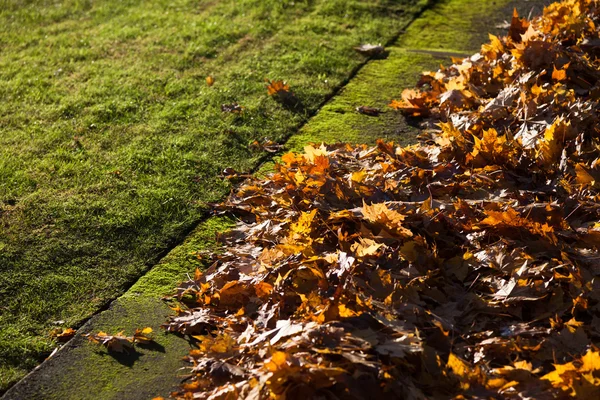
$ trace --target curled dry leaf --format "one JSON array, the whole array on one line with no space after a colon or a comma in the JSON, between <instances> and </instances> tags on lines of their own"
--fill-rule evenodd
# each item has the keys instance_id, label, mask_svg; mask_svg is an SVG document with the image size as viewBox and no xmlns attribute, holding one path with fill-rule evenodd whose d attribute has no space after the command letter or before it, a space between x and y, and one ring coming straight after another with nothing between
<instances>
[{"instance_id":1,"label":"curled dry leaf","mask_svg":"<svg viewBox=\"0 0 600 400\"><path fill-rule=\"evenodd\" d=\"M267 86L267 91L270 96L276 96L282 94L280 93L290 92L290 88L288 84L284 81L278 80L274 80L272 81L267 79L266 81L268 85Z\"/></svg>"},{"instance_id":2,"label":"curled dry leaf","mask_svg":"<svg viewBox=\"0 0 600 400\"><path fill-rule=\"evenodd\" d=\"M54 329L51 333L51 336L60 342L66 342L70 340L76 333L76 330L72 328L56 328L58 329Z\"/></svg>"},{"instance_id":3,"label":"curled dry leaf","mask_svg":"<svg viewBox=\"0 0 600 400\"><path fill-rule=\"evenodd\" d=\"M270 96L278 102L288 106L296 106L299 102L294 92L290 90L290 86L284 81L278 80L272 80L266 79L267 85L267 91Z\"/></svg>"},{"instance_id":4,"label":"curled dry leaf","mask_svg":"<svg viewBox=\"0 0 600 400\"><path fill-rule=\"evenodd\" d=\"M85 335L90 342L102 345L107 348L108 351L113 352L120 353L124 352L128 353L134 350L134 345L139 343L144 344L150 343L154 340L148 336L153 330L149 327L136 330L133 336L125 336L123 331L114 335L110 335L102 331L95 334L89 334Z\"/></svg>"},{"instance_id":5,"label":"curled dry leaf","mask_svg":"<svg viewBox=\"0 0 600 400\"><path fill-rule=\"evenodd\" d=\"M147 328L140 329L136 329L136 330L133 336L133 342L136 343L142 343L144 344L152 342L154 340L149 336L153 331L153 329L149 327L145 327Z\"/></svg>"},{"instance_id":6,"label":"curled dry leaf","mask_svg":"<svg viewBox=\"0 0 600 400\"><path fill-rule=\"evenodd\" d=\"M88 334L87 337L90 342L102 345L109 351L120 353L124 352L128 353L134 349L133 337L127 337L121 332L114 335L110 335L101 331L95 334Z\"/></svg>"},{"instance_id":7,"label":"curled dry leaf","mask_svg":"<svg viewBox=\"0 0 600 400\"><path fill-rule=\"evenodd\" d=\"M370 56L380 56L384 54L385 52L385 48L380 44L376 45L370 44L362 44L362 45L355 47L354 48L355 51L363 55Z\"/></svg>"},{"instance_id":8,"label":"curled dry leaf","mask_svg":"<svg viewBox=\"0 0 600 400\"><path fill-rule=\"evenodd\" d=\"M362 114L372 116L378 116L381 112L381 110L377 108L373 107L365 106L360 106L356 108L356 111Z\"/></svg>"},{"instance_id":9,"label":"curled dry leaf","mask_svg":"<svg viewBox=\"0 0 600 400\"><path fill-rule=\"evenodd\" d=\"M233 104L222 104L221 107L222 112L240 114L244 112L244 107L236 103L231 103Z\"/></svg>"}]
</instances>

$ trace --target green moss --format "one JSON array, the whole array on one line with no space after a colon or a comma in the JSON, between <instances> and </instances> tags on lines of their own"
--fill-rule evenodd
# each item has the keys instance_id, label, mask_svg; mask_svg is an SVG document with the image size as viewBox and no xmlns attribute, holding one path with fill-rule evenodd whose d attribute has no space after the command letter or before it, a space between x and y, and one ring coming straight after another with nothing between
<instances>
[{"instance_id":1,"label":"green moss","mask_svg":"<svg viewBox=\"0 0 600 400\"><path fill-rule=\"evenodd\" d=\"M166 320L166 316L172 313L166 304L152 296L131 297L117 299L111 309L101 314L92 325L95 331L102 331L113 333L124 331L128 335L133 334L136 328L152 327L155 343L149 347L136 346L136 353L126 357L113 357L93 343L86 343L61 361L63 370L66 374L56 378L63 382L52 386L60 389L53 393L51 398L108 399L138 398L143 399L161 395L166 397L181 381L179 369L188 365L181 359L191 349L188 341L176 335L168 334L160 327ZM73 386L83 389L74 391ZM72 385L78 381L83 385Z\"/></svg>"},{"instance_id":2,"label":"green moss","mask_svg":"<svg viewBox=\"0 0 600 400\"><path fill-rule=\"evenodd\" d=\"M422 71L434 67L439 60L429 55L410 52L394 46L389 48L388 59L372 61L345 87L343 91L324 107L298 134L290 138L286 147L294 151L300 151L305 144L311 142L327 142L374 143L377 139L394 140L405 144L413 140L417 132L417 128L408 124L402 116L387 107L392 98L396 98L403 89L414 84ZM360 106L376 107L384 112L377 117L361 114L355 109Z\"/></svg>"},{"instance_id":3,"label":"green moss","mask_svg":"<svg viewBox=\"0 0 600 400\"><path fill-rule=\"evenodd\" d=\"M172 293L178 283L186 279L186 273L193 273L196 267L202 269L207 266L209 254L220 251L216 237L233 226L233 221L225 217L212 217L199 224L183 243L171 251L121 297L111 304L111 308L94 317L78 332L78 336L57 355L42 366L44 372L25 379L30 379L7 394L8 399L17 399L30 396L28 389L31 385L44 388L44 398L51 399L75 398L80 399L146 399L161 395L165 397L180 384L180 368L187 366L181 359L189 351L190 343L180 336L165 333L161 326L172 311L160 297ZM111 334L123 331L127 335L131 335L136 329L150 326L154 331L155 344L150 347L137 347L135 354L110 355L104 348L87 342L81 335L86 333L103 331Z\"/></svg>"},{"instance_id":4,"label":"green moss","mask_svg":"<svg viewBox=\"0 0 600 400\"><path fill-rule=\"evenodd\" d=\"M499 35L505 33L504 22L511 19L513 8L517 9L521 16L536 15L542 14L543 6L553 2L548 0L532 0L528 1L502 0L485 1L477 0L443 0L436 3L434 7L424 13L423 17L413 22L395 45L408 49L440 50L473 53L478 50L482 44L488 42L489 33Z\"/></svg>"},{"instance_id":5,"label":"green moss","mask_svg":"<svg viewBox=\"0 0 600 400\"><path fill-rule=\"evenodd\" d=\"M489 20L509 1L505 0L491 1L461 0L444 0L437 3L434 8L426 11L423 17L413 22L404 35L402 35L396 45L408 49L435 49L473 51L477 49L483 42L487 41L487 35L493 27ZM489 23L483 30L477 20ZM504 19L508 15L502 15Z\"/></svg>"},{"instance_id":6,"label":"green moss","mask_svg":"<svg viewBox=\"0 0 600 400\"><path fill-rule=\"evenodd\" d=\"M525 3L507 0L490 1L470 0L443 0L436 3L411 24L392 46L388 47L389 54L386 59L370 61L344 89L340 94L332 99L300 132L288 141L287 149L300 152L307 143L335 142L368 143L372 144L379 138L404 145L415 142L419 121L408 120L387 106L392 100L399 98L402 90L415 85L422 71L437 70L440 64L451 64L451 57L466 57L478 50L482 43L488 40L488 32L502 34L501 22L510 18L513 5L523 14L539 12L547 1L534 1ZM355 109L360 106L377 107L384 112L376 117L360 114Z\"/></svg>"},{"instance_id":7,"label":"green moss","mask_svg":"<svg viewBox=\"0 0 600 400\"><path fill-rule=\"evenodd\" d=\"M147 399L161 395L168 398L169 392L177 387L181 380L179 369L187 365L181 358L189 351L190 345L186 340L175 335L165 333L160 326L165 320L170 311L167 305L155 297L149 296L131 297L119 299L106 311L93 318L90 324L86 325L80 333L88 333L93 326L93 332L103 331L110 334L122 331L127 335L132 335L136 328L153 327L152 337L156 340L151 346L136 346L136 351L130 354L110 354L101 346L88 342L86 338L78 336L63 349L43 365L43 373L28 377L25 385L18 386L6 394L7 399L33 398L27 390L30 384L42 388L44 393L36 392L45 399L111 400L124 399Z\"/></svg>"},{"instance_id":8,"label":"green moss","mask_svg":"<svg viewBox=\"0 0 600 400\"><path fill-rule=\"evenodd\" d=\"M233 220L223 217L212 217L200 224L186 239L183 243L175 248L154 267L137 281L124 295L125 298L136 297L141 295L158 296L172 293L175 287L186 278L186 273L193 273L197 267L201 270L206 268L211 253L219 252L221 247L215 240L217 236L233 227Z\"/></svg>"}]
</instances>

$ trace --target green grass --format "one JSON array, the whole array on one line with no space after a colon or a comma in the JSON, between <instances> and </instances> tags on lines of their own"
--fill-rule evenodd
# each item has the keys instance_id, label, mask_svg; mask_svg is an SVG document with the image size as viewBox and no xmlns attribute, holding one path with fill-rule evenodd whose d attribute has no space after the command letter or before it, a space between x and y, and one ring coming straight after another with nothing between
<instances>
[{"instance_id":1,"label":"green grass","mask_svg":"<svg viewBox=\"0 0 600 400\"><path fill-rule=\"evenodd\" d=\"M402 114L389 108L388 105L403 89L414 85L422 71L437 66L440 60L427 55L410 52L395 46L388 47L390 54L385 60L373 60L345 87L342 92L323 107L315 117L287 142L286 147L292 151L302 151L304 146L309 143L330 143L341 142L374 144L378 138L403 144L414 143L418 129L408 123ZM370 116L359 113L356 108L360 106L376 107L383 112L377 116Z\"/></svg>"},{"instance_id":2,"label":"green grass","mask_svg":"<svg viewBox=\"0 0 600 400\"><path fill-rule=\"evenodd\" d=\"M544 5L550 4L551 0L532 0L525 2L514 0L483 1L479 0L440 0L420 15L388 49L389 55L384 59L370 61L342 91L323 107L316 116L288 141L286 148L292 151L301 151L305 145L312 142L321 143L345 142L374 144L378 138L404 145L415 143L418 132L418 120L407 121L401 113L392 110L388 106L392 99L399 99L402 91L415 85L423 71L436 71L441 64L452 65L451 57L465 58L478 51L483 43L487 43L489 33L504 35L506 30L502 23L510 19L514 6L521 15L540 15ZM355 109L360 106L377 107L384 112L376 117L360 114Z\"/></svg>"},{"instance_id":3,"label":"green grass","mask_svg":"<svg viewBox=\"0 0 600 400\"><path fill-rule=\"evenodd\" d=\"M284 142L365 59L353 52L352 47L367 42L385 42L398 33L427 1L359 0L266 0L174 1L108 0L101 2L78 0L50 1L0 0L0 225L0 393L43 359L54 345L47 333L57 321L65 321L63 326L75 326L122 293L202 218L209 202L220 200L230 188L218 175L227 166L243 172L251 170L265 154L247 145L258 138ZM303 113L286 110L267 96L263 79L287 79L305 106ZM221 113L220 105L235 102L247 108L242 116ZM209 88L204 79L211 74L216 80Z\"/></svg>"}]
</instances>

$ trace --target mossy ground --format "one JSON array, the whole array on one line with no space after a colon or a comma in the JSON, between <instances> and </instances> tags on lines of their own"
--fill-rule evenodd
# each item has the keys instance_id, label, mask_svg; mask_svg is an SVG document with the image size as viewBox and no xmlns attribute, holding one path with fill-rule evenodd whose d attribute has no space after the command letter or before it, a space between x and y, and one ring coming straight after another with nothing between
<instances>
[{"instance_id":1,"label":"mossy ground","mask_svg":"<svg viewBox=\"0 0 600 400\"><path fill-rule=\"evenodd\" d=\"M177 286L185 277L186 273L193 274L196 268L202 270L209 266L212 253L217 253L222 250L221 245L216 240L219 234L223 233L233 227L235 222L227 217L219 217L215 216L203 221L186 239L182 244L176 247L157 265L142 277L124 294L122 298L127 298L143 296L151 296L158 297L172 293Z\"/></svg>"},{"instance_id":2,"label":"mossy ground","mask_svg":"<svg viewBox=\"0 0 600 400\"><path fill-rule=\"evenodd\" d=\"M284 141L366 60L351 49L364 42L385 42L398 33L424 5L426 1L358 0L229 0L209 1L71 0L38 2L3 0L0 7L0 226L0 392L20 378L46 356L54 344L47 334L56 321L64 321L61 326L75 326L122 293L203 217L207 203L221 199L230 188L218 175L226 167L249 172L266 154L248 147L253 140ZM304 105L302 111L286 109L267 97L263 78L287 79ZM220 105L236 102L245 107L244 115L222 114ZM204 79L209 75L215 77L215 85L209 88Z\"/></svg>"},{"instance_id":3,"label":"mossy ground","mask_svg":"<svg viewBox=\"0 0 600 400\"><path fill-rule=\"evenodd\" d=\"M389 55L384 59L370 61L349 84L345 86L341 93L325 105L315 117L287 142L287 149L300 152L306 144L326 142L373 143L378 139L393 141L402 145L413 143L418 132L417 121L408 120L387 106L394 99L398 99L403 89L413 87L417 82L422 71L439 69L440 64L450 65L452 57L464 58L479 50L480 46L488 40L488 34L503 34L506 30L503 23L511 18L513 7L522 15L536 15L541 13L543 6L552 2L541 0L525 2L512 0L483 1L479 0L443 0L437 2L410 25L397 41L387 48ZM361 114L356 109L360 106L377 107L384 112L377 117Z\"/></svg>"},{"instance_id":4,"label":"mossy ground","mask_svg":"<svg viewBox=\"0 0 600 400\"><path fill-rule=\"evenodd\" d=\"M418 129L406 121L403 116L387 107L392 98L396 98L402 89L414 85L420 72L435 66L435 59L429 55L410 52L392 45L389 49L388 59L372 61L345 87L341 93L324 106L318 114L296 135L290 138L286 147L292 151L301 151L306 144L313 142L318 143L322 142L329 143L341 142L358 143L374 143L378 138L404 144L413 142ZM356 112L359 106L375 107L383 112L377 116L370 116Z\"/></svg>"},{"instance_id":5,"label":"mossy ground","mask_svg":"<svg viewBox=\"0 0 600 400\"><path fill-rule=\"evenodd\" d=\"M167 397L171 390L175 390L185 375L180 369L186 366L182 358L190 350L190 343L185 339L176 335L166 333L161 326L172 312L162 297L172 293L177 284L184 278L186 273L193 273L196 268L205 269L210 261L209 252L217 252L221 249L215 238L233 225L233 221L225 217L212 217L199 224L183 243L174 249L157 265L134 284L126 293L111 304L110 308L98 314L79 330L77 336L43 365L43 372L30 375L23 384L12 388L2 399L20 399L43 394L44 399L108 400L133 399L147 399L159 396ZM130 354L109 353L102 347L88 342L83 334L102 331L112 334L122 331L129 336L138 328L152 327L155 343L146 347L136 347L136 351Z\"/></svg>"},{"instance_id":6,"label":"mossy ground","mask_svg":"<svg viewBox=\"0 0 600 400\"><path fill-rule=\"evenodd\" d=\"M78 336L66 345L63 349L44 364L44 373L29 375L27 385L17 385L3 397L17 400L33 398L54 399L93 400L149 399L161 395L168 398L169 392L175 389L185 375L180 369L186 365L182 358L190 349L190 344L185 340L175 335L165 333L160 327L165 320L170 311L167 305L154 296L142 296L122 298L112 304L110 309L93 318L91 326L85 325L79 333L88 333L92 327L94 332L102 331L113 333L123 331L127 335L132 335L136 327L152 327L154 343L149 346L136 346L135 352L125 353L108 353L103 347L89 343L83 336ZM28 390L32 387L37 388L33 394Z\"/></svg>"}]
</instances>

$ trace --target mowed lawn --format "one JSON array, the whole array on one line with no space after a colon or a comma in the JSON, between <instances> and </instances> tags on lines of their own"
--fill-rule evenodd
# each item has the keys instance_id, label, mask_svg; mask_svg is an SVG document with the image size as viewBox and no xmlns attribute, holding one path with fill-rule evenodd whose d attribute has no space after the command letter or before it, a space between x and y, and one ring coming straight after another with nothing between
<instances>
[{"instance_id":1,"label":"mowed lawn","mask_svg":"<svg viewBox=\"0 0 600 400\"><path fill-rule=\"evenodd\" d=\"M56 1L0 0L0 393L47 356L55 345L49 333L54 327L76 326L122 293L205 215L208 203L220 200L230 190L227 182L218 176L227 167L249 172L267 153L248 144L265 139L283 143L366 59L351 48L364 43L385 43L397 34L428 1L408 0L152 0ZM305 108L288 110L267 96L264 78L287 80ZM221 105L233 103L246 107L241 115L221 112ZM214 86L207 85L206 76L214 76Z\"/></svg>"}]
</instances>

